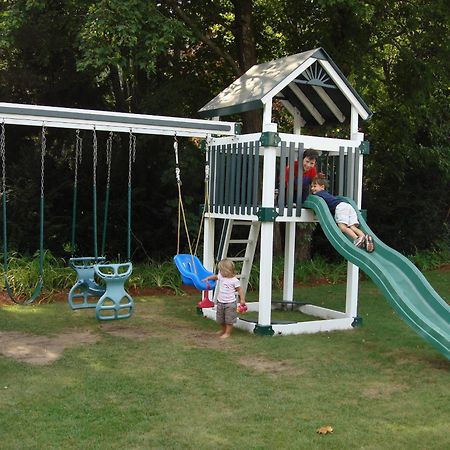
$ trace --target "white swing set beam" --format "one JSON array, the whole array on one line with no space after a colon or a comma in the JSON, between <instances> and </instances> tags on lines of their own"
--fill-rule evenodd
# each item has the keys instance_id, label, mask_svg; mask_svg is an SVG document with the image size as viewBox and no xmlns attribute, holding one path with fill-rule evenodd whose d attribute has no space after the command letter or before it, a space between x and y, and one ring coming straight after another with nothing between
<instances>
[{"instance_id":1,"label":"white swing set beam","mask_svg":"<svg viewBox=\"0 0 450 450\"><path fill-rule=\"evenodd\" d=\"M20 104L0 102L0 122L7 124L58 128L81 129L114 132L127 132L131 131L136 134L166 135L184 137L193 137L204 138L212 135L231 136L239 134L239 123L165 116L139 114L81 109Z\"/></svg>"}]
</instances>

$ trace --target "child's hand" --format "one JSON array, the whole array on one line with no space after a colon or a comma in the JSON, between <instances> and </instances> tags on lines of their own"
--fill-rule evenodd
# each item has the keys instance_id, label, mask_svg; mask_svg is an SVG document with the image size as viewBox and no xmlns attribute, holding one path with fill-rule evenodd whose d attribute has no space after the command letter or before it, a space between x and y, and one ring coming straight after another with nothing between
<instances>
[{"instance_id":1,"label":"child's hand","mask_svg":"<svg viewBox=\"0 0 450 450\"><path fill-rule=\"evenodd\" d=\"M244 303L240 303L237 307L237 312L241 314L244 314L248 309L245 303L244 301Z\"/></svg>"}]
</instances>

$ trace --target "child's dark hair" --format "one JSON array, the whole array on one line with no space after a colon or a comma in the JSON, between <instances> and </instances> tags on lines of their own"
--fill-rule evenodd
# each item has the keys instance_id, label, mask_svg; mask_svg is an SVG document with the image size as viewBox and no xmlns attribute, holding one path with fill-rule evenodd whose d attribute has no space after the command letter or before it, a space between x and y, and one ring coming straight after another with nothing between
<instances>
[{"instance_id":1,"label":"child's dark hair","mask_svg":"<svg viewBox=\"0 0 450 450\"><path fill-rule=\"evenodd\" d=\"M320 156L320 152L319 151L315 149L310 148L305 150L303 154L303 159L307 157L312 160L318 160L316 159Z\"/></svg>"},{"instance_id":2,"label":"child's dark hair","mask_svg":"<svg viewBox=\"0 0 450 450\"><path fill-rule=\"evenodd\" d=\"M329 182L325 177L324 175L319 175L315 177L314 177L312 181L312 184L318 184L319 186L323 186L326 190L329 186Z\"/></svg>"}]
</instances>

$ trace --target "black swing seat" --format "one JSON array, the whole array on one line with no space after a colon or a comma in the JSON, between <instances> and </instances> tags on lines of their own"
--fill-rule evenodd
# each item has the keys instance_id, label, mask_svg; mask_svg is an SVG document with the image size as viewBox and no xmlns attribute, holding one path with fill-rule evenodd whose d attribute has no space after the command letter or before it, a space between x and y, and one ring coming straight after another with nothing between
<instances>
[{"instance_id":1,"label":"black swing seat","mask_svg":"<svg viewBox=\"0 0 450 450\"><path fill-rule=\"evenodd\" d=\"M95 281L95 265L105 261L105 257L77 257L75 258L70 258L69 263L70 267L75 270L77 277L76 282L70 290L68 296L68 303L72 309L95 308L99 298L105 293L106 288Z\"/></svg>"}]
</instances>

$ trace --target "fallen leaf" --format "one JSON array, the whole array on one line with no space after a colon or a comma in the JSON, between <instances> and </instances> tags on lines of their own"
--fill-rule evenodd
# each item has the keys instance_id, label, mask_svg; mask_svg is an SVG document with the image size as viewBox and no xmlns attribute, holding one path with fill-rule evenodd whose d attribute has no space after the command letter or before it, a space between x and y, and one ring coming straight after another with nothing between
<instances>
[{"instance_id":1,"label":"fallen leaf","mask_svg":"<svg viewBox=\"0 0 450 450\"><path fill-rule=\"evenodd\" d=\"M317 433L322 434L326 434L331 433L333 432L333 428L330 426L322 426L316 430Z\"/></svg>"}]
</instances>

